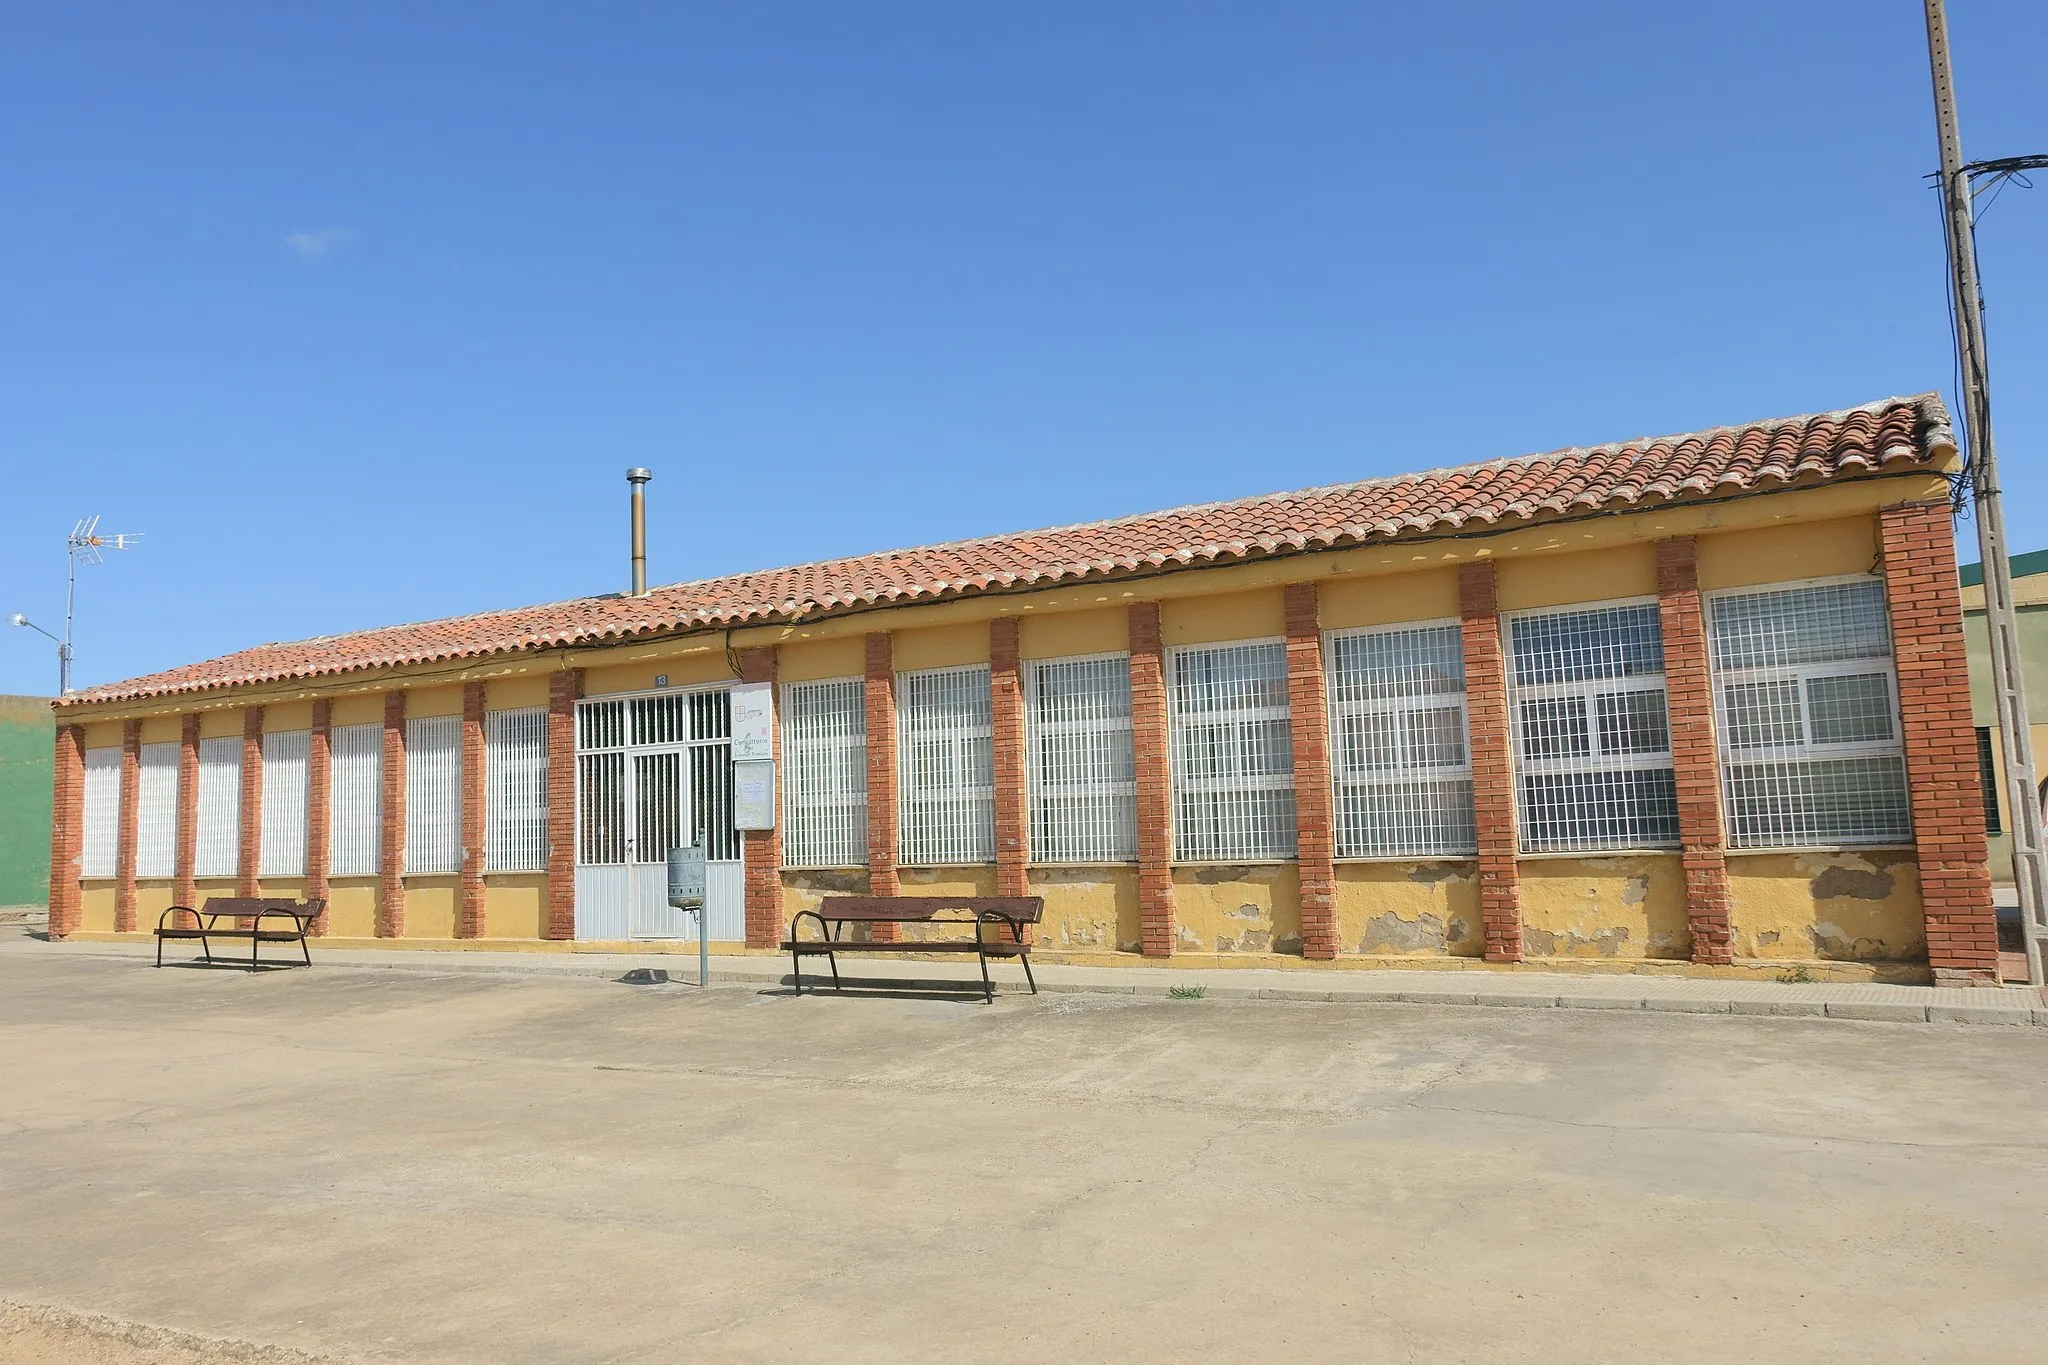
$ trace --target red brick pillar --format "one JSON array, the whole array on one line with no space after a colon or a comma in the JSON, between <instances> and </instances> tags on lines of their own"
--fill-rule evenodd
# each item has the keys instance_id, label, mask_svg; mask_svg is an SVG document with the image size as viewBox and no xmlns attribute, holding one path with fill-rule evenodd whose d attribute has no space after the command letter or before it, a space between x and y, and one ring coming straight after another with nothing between
<instances>
[{"instance_id":1,"label":"red brick pillar","mask_svg":"<svg viewBox=\"0 0 2048 1365\"><path fill-rule=\"evenodd\" d=\"M197 892L196 858L198 827L198 786L201 719L197 714L182 716L176 815L173 904L196 908Z\"/></svg>"},{"instance_id":2,"label":"red brick pillar","mask_svg":"<svg viewBox=\"0 0 2048 1365\"><path fill-rule=\"evenodd\" d=\"M1930 963L1938 985L1998 982L1997 931L1991 895L1979 770L1973 729L1950 507L1945 501L1894 505L1879 512L1880 548L1898 677L1902 730Z\"/></svg>"},{"instance_id":3,"label":"red brick pillar","mask_svg":"<svg viewBox=\"0 0 2048 1365\"><path fill-rule=\"evenodd\" d=\"M115 931L135 932L137 915L136 896L136 865L139 800L139 760L141 721L132 719L124 722L117 836L117 862L115 896Z\"/></svg>"},{"instance_id":4,"label":"red brick pillar","mask_svg":"<svg viewBox=\"0 0 2048 1365\"><path fill-rule=\"evenodd\" d=\"M1139 861L1138 879L1142 954L1149 957L1171 956L1174 947L1175 905L1172 872L1172 832L1169 745L1164 654L1159 603L1139 601L1128 608L1131 702L1136 784L1136 813Z\"/></svg>"},{"instance_id":5,"label":"red brick pillar","mask_svg":"<svg viewBox=\"0 0 2048 1365\"><path fill-rule=\"evenodd\" d=\"M1676 718L1671 734L1692 961L1705 964L1726 964L1731 961L1730 892L1726 866L1719 756L1713 719L1715 710L1704 618L1698 582L1695 540L1689 536L1658 540L1656 547L1659 606L1669 716Z\"/></svg>"},{"instance_id":6,"label":"red brick pillar","mask_svg":"<svg viewBox=\"0 0 2048 1365\"><path fill-rule=\"evenodd\" d=\"M782 920L781 850L779 820L777 829L742 831L743 855L745 941L748 948L772 949L778 941ZM738 650L741 682L774 684L778 681L779 653L774 646ZM773 754L779 779L782 773L779 722L773 737Z\"/></svg>"},{"instance_id":7,"label":"red brick pillar","mask_svg":"<svg viewBox=\"0 0 2048 1365\"><path fill-rule=\"evenodd\" d=\"M1026 762L1026 724L1020 660L1019 623L1014 617L999 617L990 621L991 701L997 896L1022 896L1029 895L1027 869L1030 857L1029 814Z\"/></svg>"},{"instance_id":8,"label":"red brick pillar","mask_svg":"<svg viewBox=\"0 0 2048 1365\"><path fill-rule=\"evenodd\" d=\"M84 778L84 727L61 724L56 728L53 788L53 806L48 931L54 941L78 931L82 914L81 869L82 857Z\"/></svg>"},{"instance_id":9,"label":"red brick pillar","mask_svg":"<svg viewBox=\"0 0 2048 1365\"><path fill-rule=\"evenodd\" d=\"M242 759L240 773L240 813L238 858L237 895L243 897L260 897L260 854L262 815L262 784L263 762L262 745L264 707L256 706L243 710Z\"/></svg>"},{"instance_id":10,"label":"red brick pillar","mask_svg":"<svg viewBox=\"0 0 2048 1365\"><path fill-rule=\"evenodd\" d=\"M331 700L322 697L312 703L307 766L307 819L305 865L305 895L309 900L330 898L331 839ZM318 937L328 933L329 913L324 907L311 923L310 932Z\"/></svg>"},{"instance_id":11,"label":"red brick pillar","mask_svg":"<svg viewBox=\"0 0 2048 1365\"><path fill-rule=\"evenodd\" d=\"M460 752L460 820L462 855L458 892L456 934L458 938L483 938L486 921L484 870L486 850L486 799L485 684L473 680L464 684Z\"/></svg>"},{"instance_id":12,"label":"red brick pillar","mask_svg":"<svg viewBox=\"0 0 2048 1365\"><path fill-rule=\"evenodd\" d=\"M547 724L548 878L547 916L543 935L550 940L573 940L575 936L575 860L577 843L576 808L575 706L582 693L583 671L566 668L550 674Z\"/></svg>"},{"instance_id":13,"label":"red brick pillar","mask_svg":"<svg viewBox=\"0 0 2048 1365\"><path fill-rule=\"evenodd\" d=\"M1284 593L1291 728L1298 835L1298 868L1303 955L1311 960L1331 960L1337 955L1332 785L1330 776L1328 715L1316 583L1288 585Z\"/></svg>"},{"instance_id":14,"label":"red brick pillar","mask_svg":"<svg viewBox=\"0 0 2048 1365\"><path fill-rule=\"evenodd\" d=\"M899 832L896 705L893 662L893 639L889 632L871 632L865 636L865 708L868 782L867 805L869 893L878 897L902 894L898 870L898 836ZM899 927L891 924L872 925L873 937L879 941L895 941Z\"/></svg>"},{"instance_id":15,"label":"red brick pillar","mask_svg":"<svg viewBox=\"0 0 2048 1365\"><path fill-rule=\"evenodd\" d=\"M406 726L407 698L403 690L386 693L382 740L380 839L380 888L375 920L375 936L382 938L403 937L405 922L406 756Z\"/></svg>"},{"instance_id":16,"label":"red brick pillar","mask_svg":"<svg viewBox=\"0 0 2048 1365\"><path fill-rule=\"evenodd\" d=\"M1461 565L1459 579L1461 619L1477 834L1480 905L1487 961L1519 962L1524 954L1518 883L1518 842L1505 664L1494 567L1490 560Z\"/></svg>"}]
</instances>

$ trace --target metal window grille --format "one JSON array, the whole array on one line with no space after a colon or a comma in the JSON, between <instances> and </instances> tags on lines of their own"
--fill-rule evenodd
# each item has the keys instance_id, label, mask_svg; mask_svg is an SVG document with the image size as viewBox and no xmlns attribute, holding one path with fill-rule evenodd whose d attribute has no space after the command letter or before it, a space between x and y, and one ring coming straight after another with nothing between
<instances>
[{"instance_id":1,"label":"metal window grille","mask_svg":"<svg viewBox=\"0 0 2048 1365\"><path fill-rule=\"evenodd\" d=\"M1107 863L1135 861L1137 855L1136 790L1128 655L1111 655L1030 662L1025 680L1031 853L1034 863Z\"/></svg>"},{"instance_id":2,"label":"metal window grille","mask_svg":"<svg viewBox=\"0 0 2048 1365\"><path fill-rule=\"evenodd\" d=\"M1285 648L1279 641L1177 649L1170 655L1169 721L1176 858L1183 861L1236 861L1292 859L1297 852L1292 748Z\"/></svg>"},{"instance_id":3,"label":"metal window grille","mask_svg":"<svg viewBox=\"0 0 2048 1365\"><path fill-rule=\"evenodd\" d=\"M783 865L793 868L860 867L867 862L867 793L865 683L859 678L788 684L781 689L781 756L783 772Z\"/></svg>"},{"instance_id":4,"label":"metal window grille","mask_svg":"<svg viewBox=\"0 0 2048 1365\"><path fill-rule=\"evenodd\" d=\"M669 849L684 843L701 843L710 862L732 862L740 859L740 836L735 826L729 693L724 688L629 698L591 700L578 705L578 863L585 866L624 865L631 854L649 864L664 859ZM685 781L691 829L683 829ZM632 761L629 802L628 757Z\"/></svg>"},{"instance_id":5,"label":"metal window grille","mask_svg":"<svg viewBox=\"0 0 2048 1365\"><path fill-rule=\"evenodd\" d=\"M1584 851L1675 846L1679 834L1658 608L1653 602L1535 613L1509 617L1511 731L1514 747L1522 851Z\"/></svg>"},{"instance_id":6,"label":"metal window grille","mask_svg":"<svg viewBox=\"0 0 2048 1365\"><path fill-rule=\"evenodd\" d=\"M330 731L330 855L332 876L371 876L380 872L383 725L373 722L335 727Z\"/></svg>"},{"instance_id":7,"label":"metal window grille","mask_svg":"<svg viewBox=\"0 0 2048 1365\"><path fill-rule=\"evenodd\" d=\"M1469 856L1477 850L1461 628L1453 623L1333 634L1328 638L1326 671L1332 741L1336 852L1339 857Z\"/></svg>"},{"instance_id":8,"label":"metal window grille","mask_svg":"<svg viewBox=\"0 0 2048 1365\"><path fill-rule=\"evenodd\" d=\"M1720 594L1708 599L1711 649L1718 709L1726 817L1731 847L1778 847L1906 842L1912 835L1889 627L1880 581L1862 580Z\"/></svg>"},{"instance_id":9,"label":"metal window grille","mask_svg":"<svg viewBox=\"0 0 2048 1365\"><path fill-rule=\"evenodd\" d=\"M176 823L181 745L176 741L142 745L139 752L136 875L140 879L163 879L175 876Z\"/></svg>"},{"instance_id":10,"label":"metal window grille","mask_svg":"<svg viewBox=\"0 0 2048 1365\"><path fill-rule=\"evenodd\" d=\"M2003 833L1994 755L1995 749L1992 729L1988 727L1976 727L1981 786L1987 833L1995 836Z\"/></svg>"},{"instance_id":11,"label":"metal window grille","mask_svg":"<svg viewBox=\"0 0 2048 1365\"><path fill-rule=\"evenodd\" d=\"M242 740L238 737L201 738L198 745L199 772L197 786L198 819L195 876L212 878L237 876L239 869Z\"/></svg>"},{"instance_id":12,"label":"metal window grille","mask_svg":"<svg viewBox=\"0 0 2048 1365\"><path fill-rule=\"evenodd\" d=\"M900 836L900 859L907 865L959 865L994 861L994 802L990 670L985 664L898 674L897 679Z\"/></svg>"},{"instance_id":13,"label":"metal window grille","mask_svg":"<svg viewBox=\"0 0 2048 1365\"><path fill-rule=\"evenodd\" d=\"M485 724L486 822L486 866L489 871L535 871L546 869L548 820L546 707L486 712Z\"/></svg>"},{"instance_id":14,"label":"metal window grille","mask_svg":"<svg viewBox=\"0 0 2048 1365\"><path fill-rule=\"evenodd\" d=\"M119 747L89 748L84 751L84 773L81 876L85 878L112 878L117 872L120 796L123 752Z\"/></svg>"},{"instance_id":15,"label":"metal window grille","mask_svg":"<svg viewBox=\"0 0 2048 1365\"><path fill-rule=\"evenodd\" d=\"M461 766L460 741L461 717L450 716L408 718L406 750L406 826L405 871L410 874L453 873L461 869L460 788Z\"/></svg>"},{"instance_id":16,"label":"metal window grille","mask_svg":"<svg viewBox=\"0 0 2048 1365\"><path fill-rule=\"evenodd\" d=\"M304 874L307 824L307 766L310 734L307 730L266 733L262 740L261 808L259 872L266 876L299 876Z\"/></svg>"}]
</instances>

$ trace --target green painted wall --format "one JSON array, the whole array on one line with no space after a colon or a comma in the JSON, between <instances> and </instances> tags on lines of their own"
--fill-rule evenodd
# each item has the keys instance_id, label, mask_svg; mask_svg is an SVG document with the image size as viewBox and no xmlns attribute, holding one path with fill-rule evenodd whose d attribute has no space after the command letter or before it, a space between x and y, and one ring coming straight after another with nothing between
<instances>
[{"instance_id":1,"label":"green painted wall","mask_svg":"<svg viewBox=\"0 0 2048 1365\"><path fill-rule=\"evenodd\" d=\"M54 723L47 698L0 696L0 906L41 905L47 901L52 803Z\"/></svg>"}]
</instances>

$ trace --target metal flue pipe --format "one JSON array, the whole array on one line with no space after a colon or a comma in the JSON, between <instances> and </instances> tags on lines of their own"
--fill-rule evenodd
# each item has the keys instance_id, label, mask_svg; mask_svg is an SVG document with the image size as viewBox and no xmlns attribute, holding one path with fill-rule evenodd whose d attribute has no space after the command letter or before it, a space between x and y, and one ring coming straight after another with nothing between
<instances>
[{"instance_id":1,"label":"metal flue pipe","mask_svg":"<svg viewBox=\"0 0 2048 1365\"><path fill-rule=\"evenodd\" d=\"M644 487L652 478L651 471L643 467L633 467L625 474L631 488L631 596L637 598L647 596L645 502Z\"/></svg>"}]
</instances>

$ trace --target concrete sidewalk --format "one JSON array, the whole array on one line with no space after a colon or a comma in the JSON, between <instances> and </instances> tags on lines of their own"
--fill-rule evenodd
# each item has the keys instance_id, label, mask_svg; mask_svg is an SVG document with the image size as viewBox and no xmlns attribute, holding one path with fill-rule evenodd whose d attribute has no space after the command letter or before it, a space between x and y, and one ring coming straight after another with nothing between
<instances>
[{"instance_id":1,"label":"concrete sidewalk","mask_svg":"<svg viewBox=\"0 0 2048 1365\"><path fill-rule=\"evenodd\" d=\"M1200 987L1205 998L1649 1011L1817 1017L1878 1022L2048 1026L2048 999L2034 987L1965 988L1856 983L1805 983L1520 971L1503 973L1174 967L1093 967L1044 963L1032 967L1041 992L1166 996L1174 988ZM549 953L466 951L327 949L314 946L317 967L417 972L620 979L637 972L652 980L696 984L697 960L677 953ZM849 954L839 965L847 984L868 989L980 990L978 967L955 960L915 962ZM154 961L152 943L49 942L19 934L0 938L0 953ZM714 955L710 962L713 985L789 986L789 962L783 957ZM1014 962L990 964L998 995L1014 995L1024 990L1024 973ZM829 970L816 960L806 964L805 983L830 984ZM178 944L167 951L189 961L190 945Z\"/></svg>"}]
</instances>

